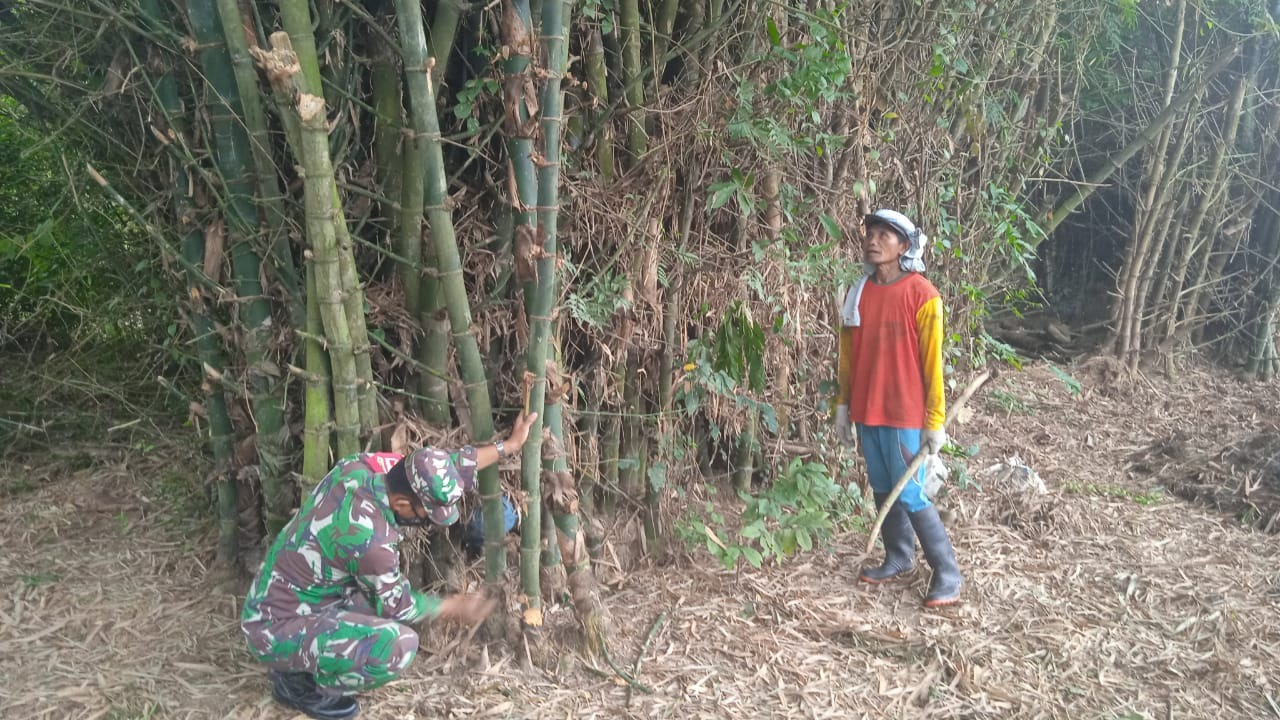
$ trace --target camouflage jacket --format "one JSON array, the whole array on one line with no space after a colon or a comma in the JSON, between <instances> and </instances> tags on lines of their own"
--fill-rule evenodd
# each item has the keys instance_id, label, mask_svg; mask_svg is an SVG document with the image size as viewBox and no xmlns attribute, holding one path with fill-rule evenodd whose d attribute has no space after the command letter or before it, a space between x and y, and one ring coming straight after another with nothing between
<instances>
[{"instance_id":1,"label":"camouflage jacket","mask_svg":"<svg viewBox=\"0 0 1280 720\"><path fill-rule=\"evenodd\" d=\"M401 537L388 496L384 475L402 457L389 452L344 457L318 484L272 544L247 595L240 620L245 627L316 614L332 607L349 609L368 605L379 616L410 624L437 615L441 598L414 590L401 572L397 545ZM457 453L424 449L436 456L434 466L466 489L475 485L475 450L469 447Z\"/></svg>"}]
</instances>

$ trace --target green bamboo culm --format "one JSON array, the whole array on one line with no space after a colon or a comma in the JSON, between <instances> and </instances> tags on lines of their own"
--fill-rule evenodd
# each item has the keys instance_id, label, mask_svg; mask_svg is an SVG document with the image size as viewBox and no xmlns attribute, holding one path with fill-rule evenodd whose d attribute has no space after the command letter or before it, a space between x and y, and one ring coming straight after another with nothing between
<instances>
[{"instance_id":1,"label":"green bamboo culm","mask_svg":"<svg viewBox=\"0 0 1280 720\"><path fill-rule=\"evenodd\" d=\"M205 388L204 406L210 427L210 446L217 474L216 497L218 536L218 560L229 566L234 566L239 556L238 490L234 471L232 466L234 435L222 384L215 379L207 378L202 384ZM224 366L222 347L214 323L207 310L207 301L198 283L190 281L187 286L192 306L192 328L196 341L198 355L207 374L220 375ZM192 228L182 236L182 253L189 263L198 264L203 261L205 246L203 233L197 228ZM185 200L179 199L179 205L183 224L194 223L190 209ZM185 186L187 180L185 172L179 171L175 179Z\"/></svg>"},{"instance_id":2,"label":"green bamboo culm","mask_svg":"<svg viewBox=\"0 0 1280 720\"><path fill-rule=\"evenodd\" d=\"M253 404L259 462L259 474L264 496L264 523L269 537L282 529L292 515L293 493L285 477L287 431L282 404L279 366L274 358L270 340L274 327L270 306L260 280L263 263L251 240L256 231L257 206L254 200L254 176L245 159L251 157L250 141L238 112L239 94L213 0L190 0L187 4L188 18L200 49L198 55L206 84L210 122L214 139L215 162L223 184L225 204L222 209L227 222L235 290L240 302L240 316L245 328L245 359L247 382Z\"/></svg>"},{"instance_id":3,"label":"green bamboo culm","mask_svg":"<svg viewBox=\"0 0 1280 720\"><path fill-rule=\"evenodd\" d=\"M293 151L304 171L304 209L307 235L311 252L310 269L314 276L315 300L332 369L333 410L336 447L339 457L360 452L360 417L357 364L343 294L333 199L336 189L329 152L323 100L305 91L309 88L298 57L292 48L291 36L283 31L271 35L272 50L258 57L278 95L294 99L292 108L282 108L284 115L291 115L286 136L295 143Z\"/></svg>"},{"instance_id":4,"label":"green bamboo culm","mask_svg":"<svg viewBox=\"0 0 1280 720\"><path fill-rule=\"evenodd\" d=\"M586 516L593 516L596 510L595 495L601 484L600 474L603 443L601 436L602 430L606 426L601 423L601 402L599 393L593 392L594 388L590 388L584 394L586 407L581 420L579 433L581 445L579 465L582 469L579 484L581 509Z\"/></svg>"},{"instance_id":5,"label":"green bamboo culm","mask_svg":"<svg viewBox=\"0 0 1280 720\"><path fill-rule=\"evenodd\" d=\"M627 126L627 148L633 166L647 151L647 135L644 113L645 98L641 57L641 45L639 0L620 0L620 27L624 89L627 111L625 118Z\"/></svg>"},{"instance_id":6,"label":"green bamboo culm","mask_svg":"<svg viewBox=\"0 0 1280 720\"><path fill-rule=\"evenodd\" d=\"M309 491L325 476L332 465L334 420L331 387L333 380L328 353L325 346L324 327L316 284L315 264L307 261L305 273L305 332L303 336L305 359L305 378L302 482L305 490ZM277 77L272 78L274 106L284 132L287 144L295 155L300 157L301 133L300 121L293 106L294 89L307 90L305 76L294 77L292 84ZM258 48L252 51L257 61L265 67L270 54ZM343 447L359 448L358 417L356 433L343 443ZM279 39L287 39L287 34Z\"/></svg>"},{"instance_id":7,"label":"green bamboo culm","mask_svg":"<svg viewBox=\"0 0 1280 720\"><path fill-rule=\"evenodd\" d=\"M432 72L432 93L438 93L445 77L455 41L460 18L469 5L463 0L439 0L431 26L430 51L435 62Z\"/></svg>"},{"instance_id":8,"label":"green bamboo culm","mask_svg":"<svg viewBox=\"0 0 1280 720\"><path fill-rule=\"evenodd\" d=\"M534 37L528 0L504 0L501 38L508 53L504 68L505 133L509 166L517 196L510 199L514 228L516 252L526 254L525 260L535 260L540 238L534 222L543 220L540 212L537 217L532 210L540 205L539 175L533 161L537 118L532 115L531 106L536 107L539 98L528 96L533 68ZM539 415L522 450L521 485L526 499L524 524L521 536L520 565L521 590L528 604L524 617L529 624L541 625L540 557L541 553L541 454L551 298L555 291L554 265L545 258L536 260L534 278L523 277L525 311L529 326L529 343L526 355L527 409ZM559 115L556 111L553 137L545 138L548 149L559 140ZM559 85L559 79L549 67L545 83ZM556 32L559 37L558 14Z\"/></svg>"},{"instance_id":9,"label":"green bamboo culm","mask_svg":"<svg viewBox=\"0 0 1280 720\"><path fill-rule=\"evenodd\" d=\"M414 268L413 296L408 295L410 285L406 283L406 301L423 332L423 339L418 345L420 409L427 422L438 427L448 427L452 421L449 403L449 388L447 378L449 345L448 324L436 253L433 246L422 249L422 221L424 209L427 155L426 138L415 130L406 135L403 157L405 183L402 200L402 222L408 222L411 215L415 218L416 234L413 239L419 249L412 254L420 267ZM459 9L453 0L446 0L437 6L436 18L432 25L431 48L435 53L432 79L438 81L443 72L441 65L450 52L458 24ZM433 95L438 91L438 83L432 82L428 88ZM410 241L409 234L402 231L403 244Z\"/></svg>"},{"instance_id":10,"label":"green bamboo culm","mask_svg":"<svg viewBox=\"0 0 1280 720\"><path fill-rule=\"evenodd\" d=\"M620 444L618 470L618 491L621 496L636 501L641 491L641 474L644 419L641 412L640 379L640 370L642 366L642 354L640 350L632 349L627 354L627 360L622 372L623 394L622 393Z\"/></svg>"},{"instance_id":11,"label":"green bamboo culm","mask_svg":"<svg viewBox=\"0 0 1280 720\"><path fill-rule=\"evenodd\" d=\"M251 147L257 188L257 199L262 211L267 247L276 273L283 283L290 301L290 315L295 327L302 325L304 308L301 283L288 240L288 227L280 178L271 151L272 145L261 98L257 74L246 36L247 28L237 0L217 0L217 6L241 104L242 117Z\"/></svg>"},{"instance_id":12,"label":"green bamboo culm","mask_svg":"<svg viewBox=\"0 0 1280 720\"><path fill-rule=\"evenodd\" d=\"M414 134L426 140L425 203L438 265L439 277L471 415L471 434L474 442L488 442L494 435L492 409L482 356L472 328L471 313L451 213L447 204L447 183L438 118L431 84L426 39L418 0L395 0L409 97L411 124ZM486 584L497 597L501 595L506 566L504 547L505 525L497 467L491 466L479 472L479 490L484 506L483 510Z\"/></svg>"},{"instance_id":13,"label":"green bamboo culm","mask_svg":"<svg viewBox=\"0 0 1280 720\"><path fill-rule=\"evenodd\" d=\"M546 497L553 516L555 531L547 538L559 544L559 554L564 566L570 597L584 632L585 650L593 656L607 653L609 618L606 607L601 599L591 564L590 548L580 513L579 496L573 475L568 470L563 403L566 394L557 392L547 400L545 418L549 441L543 445L542 462L546 487ZM554 342L551 352L558 357L558 348Z\"/></svg>"},{"instance_id":14,"label":"green bamboo culm","mask_svg":"<svg viewBox=\"0 0 1280 720\"><path fill-rule=\"evenodd\" d=\"M666 55L668 49L672 43L674 28L679 6L679 0L662 0L659 6L654 9L655 14L653 31L652 56L653 71L652 82L653 93L655 97L662 82L667 63Z\"/></svg>"},{"instance_id":15,"label":"green bamboo culm","mask_svg":"<svg viewBox=\"0 0 1280 720\"><path fill-rule=\"evenodd\" d=\"M621 491L619 466L620 462L623 421L620 404L612 403L607 407L614 412L608 412L605 417L605 428L601 445L598 467L598 482L601 499L602 513L608 516L616 510Z\"/></svg>"},{"instance_id":16,"label":"green bamboo culm","mask_svg":"<svg viewBox=\"0 0 1280 720\"><path fill-rule=\"evenodd\" d=\"M424 332L424 339L419 345L418 358L422 367L419 376L419 386L423 401L423 412L425 420L438 427L447 427L452 423L447 375L449 351L449 324L442 284L439 277L439 264L433 243L425 248L426 277L422 279L418 321Z\"/></svg>"},{"instance_id":17,"label":"green bamboo culm","mask_svg":"<svg viewBox=\"0 0 1280 720\"><path fill-rule=\"evenodd\" d=\"M614 148L610 114L607 109L609 105L609 95L607 79L607 67L602 36L599 23L595 22L591 24L588 30L589 34L584 54L587 80L591 93L596 97L596 106L601 109L597 111L592 123L598 126L596 142L596 158L601 179L607 182L614 178L615 172Z\"/></svg>"},{"instance_id":18,"label":"green bamboo culm","mask_svg":"<svg viewBox=\"0 0 1280 720\"><path fill-rule=\"evenodd\" d=\"M174 210L180 227L184 228L180 250L186 260L189 315L198 357L210 375L221 375L225 365L221 340L217 332L206 295L207 270L202 267L205 254L204 234L196 220L192 201L190 175L180 163L174 163ZM232 466L234 436L223 385L215 379L206 378L202 385L204 392L203 406L209 423L209 441L218 479L216 486L216 512L218 532L218 560L228 566L235 565L239 555L237 498L238 492ZM181 138L186 136L187 119L175 78L167 66L154 85L155 100L171 132ZM163 16L158 0L142 0L140 7L147 23L155 27L164 27L169 19ZM197 276L197 269L203 269L205 278Z\"/></svg>"},{"instance_id":19,"label":"green bamboo culm","mask_svg":"<svg viewBox=\"0 0 1280 720\"><path fill-rule=\"evenodd\" d=\"M321 94L323 90L323 82L316 49L309 0L278 0L277 4L279 9L282 26L289 36L293 50L300 64L308 91L314 94Z\"/></svg>"},{"instance_id":20,"label":"green bamboo culm","mask_svg":"<svg viewBox=\"0 0 1280 720\"><path fill-rule=\"evenodd\" d=\"M323 335L324 329L314 263L307 263L305 276L306 290L306 323L307 335L305 339L306 367L306 386L304 398L304 414L302 479L308 492L324 478L332 465L331 446L332 431L330 387L332 380L328 356L320 339ZM353 443L358 446L358 434Z\"/></svg>"},{"instance_id":21,"label":"green bamboo culm","mask_svg":"<svg viewBox=\"0 0 1280 720\"><path fill-rule=\"evenodd\" d=\"M404 134L401 155L401 165L400 210L397 222L397 252L403 260L398 268L405 295L405 307L415 319L419 318L423 302L422 295L422 270L425 178L427 157L426 139L416 131L416 122L411 121L411 128ZM421 351L427 349L420 345L414 350ZM427 401L423 401L421 409L426 410Z\"/></svg>"},{"instance_id":22,"label":"green bamboo culm","mask_svg":"<svg viewBox=\"0 0 1280 720\"><path fill-rule=\"evenodd\" d=\"M331 222L334 228L341 285L340 296L344 304L352 351L355 355L357 375L356 387L359 409L362 446L374 450L381 450L381 439L375 435L379 422L376 390L374 385L369 341L364 309L364 296L355 264L353 243L347 225L336 183L334 183L331 201ZM304 82L309 93L321 96L324 85L315 46L315 39L308 0L279 0L281 20L301 69L302 78L293 82Z\"/></svg>"},{"instance_id":23,"label":"green bamboo culm","mask_svg":"<svg viewBox=\"0 0 1280 720\"><path fill-rule=\"evenodd\" d=\"M375 37L370 72L370 85L373 97L374 119L375 123L373 144L376 178L379 192L386 201L382 203L381 216L393 237L399 236L399 209L401 190L401 138L404 125L401 81L398 58L395 48L386 46ZM413 312L414 308L406 303L406 308Z\"/></svg>"}]
</instances>

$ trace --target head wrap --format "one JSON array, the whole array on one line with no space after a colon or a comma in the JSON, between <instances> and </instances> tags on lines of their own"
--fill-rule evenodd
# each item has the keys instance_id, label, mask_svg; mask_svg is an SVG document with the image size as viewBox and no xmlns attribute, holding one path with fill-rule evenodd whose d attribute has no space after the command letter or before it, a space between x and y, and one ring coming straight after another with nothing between
<instances>
[{"instance_id":1,"label":"head wrap","mask_svg":"<svg viewBox=\"0 0 1280 720\"><path fill-rule=\"evenodd\" d=\"M881 224L886 225L892 229L911 246L899 260L901 270L908 272L925 272L925 265L923 259L924 251L929 237L903 214L893 210L885 209L880 209L864 218L864 226L868 227L874 224Z\"/></svg>"},{"instance_id":2,"label":"head wrap","mask_svg":"<svg viewBox=\"0 0 1280 720\"><path fill-rule=\"evenodd\" d=\"M881 209L865 217L863 225L868 227L874 224L883 224L890 228L904 240L910 243L910 247L899 259L899 266L905 272L925 272L923 256L928 237L909 219L901 213L887 209ZM841 309L842 321L846 327L860 327L860 315L858 306L868 278L875 271L875 266L864 264L864 275L851 287L846 295Z\"/></svg>"}]
</instances>

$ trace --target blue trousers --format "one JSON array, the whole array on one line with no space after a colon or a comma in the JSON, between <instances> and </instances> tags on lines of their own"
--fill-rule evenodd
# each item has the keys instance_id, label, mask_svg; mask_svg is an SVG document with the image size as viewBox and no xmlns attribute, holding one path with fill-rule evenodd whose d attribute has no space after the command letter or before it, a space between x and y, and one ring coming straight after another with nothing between
<instances>
[{"instance_id":1,"label":"blue trousers","mask_svg":"<svg viewBox=\"0 0 1280 720\"><path fill-rule=\"evenodd\" d=\"M868 467L869 483L875 493L889 494L920 448L921 429L907 429L857 424L857 429L860 446ZM924 490L925 468L923 464L913 478L905 487L899 499L908 512L915 512L932 505Z\"/></svg>"}]
</instances>

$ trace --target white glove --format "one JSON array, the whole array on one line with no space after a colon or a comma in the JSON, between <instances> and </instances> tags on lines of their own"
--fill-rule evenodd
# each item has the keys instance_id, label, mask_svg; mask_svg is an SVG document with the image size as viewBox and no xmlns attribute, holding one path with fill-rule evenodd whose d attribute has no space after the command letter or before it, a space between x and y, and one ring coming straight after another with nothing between
<instances>
[{"instance_id":1,"label":"white glove","mask_svg":"<svg viewBox=\"0 0 1280 720\"><path fill-rule=\"evenodd\" d=\"M838 441L849 449L853 450L857 450L857 439L852 427L850 420L849 410L847 404L843 404L836 407L835 429Z\"/></svg>"},{"instance_id":2,"label":"white glove","mask_svg":"<svg viewBox=\"0 0 1280 720\"><path fill-rule=\"evenodd\" d=\"M950 475L950 471L945 462L937 455L928 455L925 464L926 469L925 476L925 494L930 500L937 501L941 490L945 485Z\"/></svg>"},{"instance_id":3,"label":"white glove","mask_svg":"<svg viewBox=\"0 0 1280 720\"><path fill-rule=\"evenodd\" d=\"M939 429L935 430L923 430L921 434L921 450L929 454L935 455L940 453L947 440L947 436L944 429Z\"/></svg>"}]
</instances>

